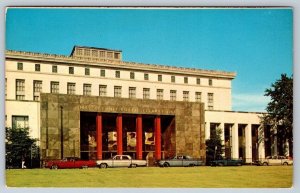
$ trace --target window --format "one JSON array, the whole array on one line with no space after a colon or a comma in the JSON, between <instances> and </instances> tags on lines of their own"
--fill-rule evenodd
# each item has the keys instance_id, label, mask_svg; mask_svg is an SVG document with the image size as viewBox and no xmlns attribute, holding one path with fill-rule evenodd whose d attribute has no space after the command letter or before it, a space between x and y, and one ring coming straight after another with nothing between
<instances>
[{"instance_id":1,"label":"window","mask_svg":"<svg viewBox=\"0 0 300 193\"><path fill-rule=\"evenodd\" d=\"M85 75L90 75L90 69L89 68L85 68Z\"/></svg>"},{"instance_id":2,"label":"window","mask_svg":"<svg viewBox=\"0 0 300 193\"><path fill-rule=\"evenodd\" d=\"M162 75L158 75L158 81L162 81Z\"/></svg>"},{"instance_id":3,"label":"window","mask_svg":"<svg viewBox=\"0 0 300 193\"><path fill-rule=\"evenodd\" d=\"M200 85L200 78L197 78L196 80L196 84L199 85Z\"/></svg>"},{"instance_id":4,"label":"window","mask_svg":"<svg viewBox=\"0 0 300 193\"><path fill-rule=\"evenodd\" d=\"M170 90L170 100L172 101L176 101L176 90Z\"/></svg>"},{"instance_id":5,"label":"window","mask_svg":"<svg viewBox=\"0 0 300 193\"><path fill-rule=\"evenodd\" d=\"M39 101L40 97L40 93L42 90L42 81L34 80L33 83L33 100L35 101Z\"/></svg>"},{"instance_id":6,"label":"window","mask_svg":"<svg viewBox=\"0 0 300 193\"><path fill-rule=\"evenodd\" d=\"M74 83L67 83L67 94L72 95L76 94L76 84Z\"/></svg>"},{"instance_id":7,"label":"window","mask_svg":"<svg viewBox=\"0 0 300 193\"><path fill-rule=\"evenodd\" d=\"M16 82L16 100L25 100L25 81L24 79L20 80L22 79L17 79Z\"/></svg>"},{"instance_id":8,"label":"window","mask_svg":"<svg viewBox=\"0 0 300 193\"><path fill-rule=\"evenodd\" d=\"M29 117L27 116L12 116L12 127L15 128L29 128Z\"/></svg>"},{"instance_id":9,"label":"window","mask_svg":"<svg viewBox=\"0 0 300 193\"><path fill-rule=\"evenodd\" d=\"M130 79L135 79L135 73L134 72L130 72Z\"/></svg>"},{"instance_id":10,"label":"window","mask_svg":"<svg viewBox=\"0 0 300 193\"><path fill-rule=\"evenodd\" d=\"M122 92L121 91L122 87L120 86L115 86L114 89L114 97L121 97L122 96Z\"/></svg>"},{"instance_id":11,"label":"window","mask_svg":"<svg viewBox=\"0 0 300 193\"><path fill-rule=\"evenodd\" d=\"M69 67L69 74L74 74L74 67Z\"/></svg>"},{"instance_id":12,"label":"window","mask_svg":"<svg viewBox=\"0 0 300 193\"><path fill-rule=\"evenodd\" d=\"M115 73L115 77L118 78L120 78L120 71L116 71Z\"/></svg>"},{"instance_id":13,"label":"window","mask_svg":"<svg viewBox=\"0 0 300 193\"><path fill-rule=\"evenodd\" d=\"M208 93L208 110L213 110L213 104L214 100L213 97L213 93Z\"/></svg>"},{"instance_id":14,"label":"window","mask_svg":"<svg viewBox=\"0 0 300 193\"><path fill-rule=\"evenodd\" d=\"M184 83L187 84L188 82L188 77L184 77Z\"/></svg>"},{"instance_id":15,"label":"window","mask_svg":"<svg viewBox=\"0 0 300 193\"><path fill-rule=\"evenodd\" d=\"M120 57L120 53L114 53L114 57L115 59L119 59Z\"/></svg>"},{"instance_id":16,"label":"window","mask_svg":"<svg viewBox=\"0 0 300 193\"><path fill-rule=\"evenodd\" d=\"M136 87L129 87L129 98L136 98Z\"/></svg>"},{"instance_id":17,"label":"window","mask_svg":"<svg viewBox=\"0 0 300 193\"><path fill-rule=\"evenodd\" d=\"M76 52L77 55L82 55L82 49L77 49Z\"/></svg>"},{"instance_id":18,"label":"window","mask_svg":"<svg viewBox=\"0 0 300 193\"><path fill-rule=\"evenodd\" d=\"M105 52L104 51L100 51L100 57L104 58L105 56Z\"/></svg>"},{"instance_id":19,"label":"window","mask_svg":"<svg viewBox=\"0 0 300 193\"><path fill-rule=\"evenodd\" d=\"M107 52L107 58L113 58L113 53L111 52Z\"/></svg>"},{"instance_id":20,"label":"window","mask_svg":"<svg viewBox=\"0 0 300 193\"><path fill-rule=\"evenodd\" d=\"M92 95L91 94L91 84L84 84L83 87L83 95L88 96Z\"/></svg>"},{"instance_id":21,"label":"window","mask_svg":"<svg viewBox=\"0 0 300 193\"><path fill-rule=\"evenodd\" d=\"M157 100L163 100L163 89L157 89Z\"/></svg>"},{"instance_id":22,"label":"window","mask_svg":"<svg viewBox=\"0 0 300 193\"><path fill-rule=\"evenodd\" d=\"M96 50L92 50L92 57L98 57L98 51Z\"/></svg>"},{"instance_id":23,"label":"window","mask_svg":"<svg viewBox=\"0 0 300 193\"><path fill-rule=\"evenodd\" d=\"M183 101L189 101L189 91L183 91Z\"/></svg>"},{"instance_id":24,"label":"window","mask_svg":"<svg viewBox=\"0 0 300 193\"><path fill-rule=\"evenodd\" d=\"M35 71L40 71L40 64L35 64Z\"/></svg>"},{"instance_id":25,"label":"window","mask_svg":"<svg viewBox=\"0 0 300 193\"><path fill-rule=\"evenodd\" d=\"M197 102L201 102L201 92L195 92L195 101Z\"/></svg>"},{"instance_id":26,"label":"window","mask_svg":"<svg viewBox=\"0 0 300 193\"><path fill-rule=\"evenodd\" d=\"M51 93L59 93L59 82L57 82L51 81Z\"/></svg>"},{"instance_id":27,"label":"window","mask_svg":"<svg viewBox=\"0 0 300 193\"><path fill-rule=\"evenodd\" d=\"M175 83L175 76L171 76L171 82L174 83Z\"/></svg>"},{"instance_id":28,"label":"window","mask_svg":"<svg viewBox=\"0 0 300 193\"><path fill-rule=\"evenodd\" d=\"M150 88L143 88L143 99L149 99L150 97Z\"/></svg>"},{"instance_id":29,"label":"window","mask_svg":"<svg viewBox=\"0 0 300 193\"><path fill-rule=\"evenodd\" d=\"M57 66L55 65L53 66L52 67L52 73L57 73Z\"/></svg>"},{"instance_id":30,"label":"window","mask_svg":"<svg viewBox=\"0 0 300 193\"><path fill-rule=\"evenodd\" d=\"M105 70L103 69L100 70L100 75L101 77L105 77Z\"/></svg>"},{"instance_id":31,"label":"window","mask_svg":"<svg viewBox=\"0 0 300 193\"><path fill-rule=\"evenodd\" d=\"M105 85L99 85L99 96L101 96L105 97L107 94L107 86Z\"/></svg>"},{"instance_id":32,"label":"window","mask_svg":"<svg viewBox=\"0 0 300 193\"><path fill-rule=\"evenodd\" d=\"M19 70L23 70L23 63L17 63L17 69Z\"/></svg>"},{"instance_id":33,"label":"window","mask_svg":"<svg viewBox=\"0 0 300 193\"><path fill-rule=\"evenodd\" d=\"M90 50L86 49L84 51L84 55L86 56L90 56Z\"/></svg>"},{"instance_id":34,"label":"window","mask_svg":"<svg viewBox=\"0 0 300 193\"><path fill-rule=\"evenodd\" d=\"M213 84L213 83L212 79L209 79L209 86L212 86Z\"/></svg>"},{"instance_id":35,"label":"window","mask_svg":"<svg viewBox=\"0 0 300 193\"><path fill-rule=\"evenodd\" d=\"M144 80L149 80L149 74L145 73L144 76Z\"/></svg>"}]
</instances>

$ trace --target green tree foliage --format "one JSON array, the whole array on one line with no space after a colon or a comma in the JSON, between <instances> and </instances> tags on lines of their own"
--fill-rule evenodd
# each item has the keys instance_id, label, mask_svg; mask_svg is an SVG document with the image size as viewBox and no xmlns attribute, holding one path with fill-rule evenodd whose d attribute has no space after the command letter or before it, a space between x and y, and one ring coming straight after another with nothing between
<instances>
[{"instance_id":1,"label":"green tree foliage","mask_svg":"<svg viewBox=\"0 0 300 193\"><path fill-rule=\"evenodd\" d=\"M224 153L224 145L222 145L221 134L222 133L221 129L217 129L216 131L211 133L210 137L211 138L206 140L206 164L209 165L210 161L221 158L223 153Z\"/></svg>"},{"instance_id":2,"label":"green tree foliage","mask_svg":"<svg viewBox=\"0 0 300 193\"><path fill-rule=\"evenodd\" d=\"M29 129L27 128L16 128L12 127L14 128L6 128L6 138L5 142L6 146L6 167L21 167L22 160L24 160L26 164L27 168L32 166L32 161L34 160L36 161L39 157L39 153L38 148L36 145L37 139L33 139L29 137Z\"/></svg>"},{"instance_id":3,"label":"green tree foliage","mask_svg":"<svg viewBox=\"0 0 300 193\"><path fill-rule=\"evenodd\" d=\"M265 90L265 96L271 97L271 102L269 102L266 109L268 113L263 118L263 125L270 125L272 129L271 132L272 135L276 135L280 140L280 143L288 142L289 144L290 155L292 155L293 149L293 76L289 77L285 74L282 74L280 79L271 85L271 88Z\"/></svg>"}]
</instances>

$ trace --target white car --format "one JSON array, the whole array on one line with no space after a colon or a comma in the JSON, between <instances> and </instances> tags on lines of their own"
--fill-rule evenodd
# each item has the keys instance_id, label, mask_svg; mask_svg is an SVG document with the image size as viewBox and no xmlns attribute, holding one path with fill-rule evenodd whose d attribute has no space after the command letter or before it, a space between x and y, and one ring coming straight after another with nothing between
<instances>
[{"instance_id":1,"label":"white car","mask_svg":"<svg viewBox=\"0 0 300 193\"><path fill-rule=\"evenodd\" d=\"M264 159L258 160L254 163L257 165L266 165L264 166L273 165L293 165L293 160L288 158L285 156L268 156Z\"/></svg>"},{"instance_id":2,"label":"white car","mask_svg":"<svg viewBox=\"0 0 300 193\"><path fill-rule=\"evenodd\" d=\"M109 168L118 167L128 167L133 168L138 167L147 166L147 164L146 160L135 160L130 157L132 156L126 155L116 155L111 158L112 159L104 160L97 160L96 163L99 168L104 168L111 167Z\"/></svg>"}]
</instances>

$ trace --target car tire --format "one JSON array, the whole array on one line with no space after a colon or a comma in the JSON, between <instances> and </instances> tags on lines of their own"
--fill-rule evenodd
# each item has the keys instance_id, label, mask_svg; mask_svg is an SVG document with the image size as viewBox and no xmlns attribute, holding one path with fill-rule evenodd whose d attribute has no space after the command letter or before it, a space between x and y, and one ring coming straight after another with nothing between
<instances>
[{"instance_id":1,"label":"car tire","mask_svg":"<svg viewBox=\"0 0 300 193\"><path fill-rule=\"evenodd\" d=\"M130 164L129 168L136 168L137 166L137 164Z\"/></svg>"},{"instance_id":2,"label":"car tire","mask_svg":"<svg viewBox=\"0 0 300 193\"><path fill-rule=\"evenodd\" d=\"M242 163L237 163L237 166L242 166Z\"/></svg>"},{"instance_id":3,"label":"car tire","mask_svg":"<svg viewBox=\"0 0 300 193\"><path fill-rule=\"evenodd\" d=\"M220 167L224 166L224 163L218 163L218 166L222 166Z\"/></svg>"},{"instance_id":4,"label":"car tire","mask_svg":"<svg viewBox=\"0 0 300 193\"><path fill-rule=\"evenodd\" d=\"M57 165L53 165L52 164L51 169L57 170L58 168L58 166Z\"/></svg>"},{"instance_id":5,"label":"car tire","mask_svg":"<svg viewBox=\"0 0 300 193\"><path fill-rule=\"evenodd\" d=\"M268 164L269 163L265 162L261 165L266 166L268 166Z\"/></svg>"},{"instance_id":6,"label":"car tire","mask_svg":"<svg viewBox=\"0 0 300 193\"><path fill-rule=\"evenodd\" d=\"M194 167L196 165L194 164L189 164L189 167Z\"/></svg>"},{"instance_id":7,"label":"car tire","mask_svg":"<svg viewBox=\"0 0 300 193\"><path fill-rule=\"evenodd\" d=\"M167 162L166 161L163 165L163 167L169 167L171 165Z\"/></svg>"},{"instance_id":8,"label":"car tire","mask_svg":"<svg viewBox=\"0 0 300 193\"><path fill-rule=\"evenodd\" d=\"M85 165L80 168L84 169L88 169L88 167L89 166Z\"/></svg>"},{"instance_id":9,"label":"car tire","mask_svg":"<svg viewBox=\"0 0 300 193\"><path fill-rule=\"evenodd\" d=\"M289 164L286 162L284 162L283 165L286 166Z\"/></svg>"},{"instance_id":10,"label":"car tire","mask_svg":"<svg viewBox=\"0 0 300 193\"><path fill-rule=\"evenodd\" d=\"M107 164L105 163L101 163L103 164L100 164L99 168L103 169L102 168L104 169L107 168Z\"/></svg>"}]
</instances>

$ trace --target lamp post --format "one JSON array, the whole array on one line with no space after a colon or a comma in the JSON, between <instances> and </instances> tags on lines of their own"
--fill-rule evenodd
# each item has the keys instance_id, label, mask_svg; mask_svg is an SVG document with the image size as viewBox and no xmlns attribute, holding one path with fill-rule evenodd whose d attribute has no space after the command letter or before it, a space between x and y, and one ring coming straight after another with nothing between
<instances>
[{"instance_id":1,"label":"lamp post","mask_svg":"<svg viewBox=\"0 0 300 193\"><path fill-rule=\"evenodd\" d=\"M60 130L61 136L61 159L63 159L63 106L60 106L61 110L61 132Z\"/></svg>"}]
</instances>

